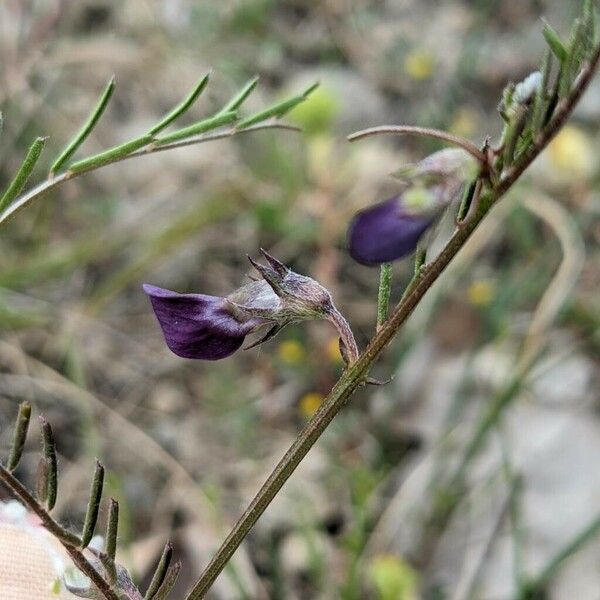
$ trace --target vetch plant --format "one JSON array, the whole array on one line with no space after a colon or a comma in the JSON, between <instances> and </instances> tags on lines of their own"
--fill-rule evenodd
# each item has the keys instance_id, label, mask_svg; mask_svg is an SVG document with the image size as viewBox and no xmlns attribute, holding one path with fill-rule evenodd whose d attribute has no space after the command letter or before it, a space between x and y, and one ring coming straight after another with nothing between
<instances>
[{"instance_id":1,"label":"vetch plant","mask_svg":"<svg viewBox=\"0 0 600 600\"><path fill-rule=\"evenodd\" d=\"M197 600L204 597L237 548L304 457L356 390L367 381L370 369L428 291L496 203L507 193L565 124L592 78L600 60L600 45L596 38L596 16L593 2L585 0L581 14L573 26L570 42L561 52L556 66L552 48L547 53L538 77L529 78L520 87L510 84L504 92L504 104L508 110L500 111L505 123L501 139L493 146L488 138L480 148L471 142L442 131L410 126L387 126L371 128L349 136L351 141L378 134L421 135L443 140L460 147L477 159L477 175L465 185L457 213L455 231L437 256L427 261L426 251L417 251L414 275L405 290L401 299L388 317L391 273L389 263L382 264L378 305L378 327L375 334L355 362L348 366L319 409L285 454L241 516L188 596L188 600ZM397 252L373 257L377 259L392 259L415 249L420 235L410 234L410 243L396 243ZM399 232L403 221L402 207L396 202L389 215ZM361 223L360 214L352 225L350 238L352 247L353 233ZM383 260L368 261L377 263Z\"/></svg>"},{"instance_id":2,"label":"vetch plant","mask_svg":"<svg viewBox=\"0 0 600 600\"><path fill-rule=\"evenodd\" d=\"M506 86L499 109L504 126L500 139L494 144L488 137L480 146L446 132L412 126L379 126L350 135L351 141L382 134L433 136L459 148L438 152L399 173L400 187L397 196L358 213L348 228L349 253L360 263L381 266L376 331L365 349L360 352L348 324L336 308L329 292L314 280L294 272L263 250L267 266L251 260L260 277L225 297L178 293L146 284L145 288L170 349L182 357L209 360L223 359L241 348L247 336L267 327L265 335L252 345L264 343L288 323L316 319L330 320L338 330L346 367L336 384L261 487L185 599L203 599L240 544L315 443L358 388L368 383L372 366L488 213L512 188L568 120L597 69L600 58L593 1L585 0L580 16L575 21L567 44L548 24L543 31L549 47L540 68L519 83ZM192 126L162 136L160 132L191 105L205 85L201 81L187 99L144 135L98 155L74 162L70 159L97 122L113 90L110 83L86 125L55 161L51 178L24 196L19 196L44 144L41 138L32 146L24 163L3 196L0 223L33 200L73 176L130 157L271 125L259 125L267 119L278 118L305 98L312 89L239 122L236 111L253 86L252 82L216 114ZM90 579L90 587L78 593L111 600L142 597L124 570L115 563L118 506L111 504L105 552L84 553L95 529L105 473L99 462L96 466L82 535L75 535L58 524L50 515L56 499L58 484L55 445L50 425L42 419L44 447L38 474L37 495L30 493L15 476L28 427L30 406L22 405L17 423L12 449L6 466L0 464L0 480L9 491L41 519L45 527L61 542L79 569ZM466 464L473 459L502 407L509 401L536 356L531 356L507 387L495 397L477 430L453 479L459 480ZM520 582L519 598L532 598L553 573L557 565L600 529L598 518L559 553L539 577ZM172 549L168 544L144 599L165 599L177 576L180 563L172 563ZM390 312L391 262L416 252L414 274L395 307ZM455 230L437 256L429 256L425 236L444 211L455 211ZM205 131L236 122L233 128L206 138Z\"/></svg>"}]
</instances>

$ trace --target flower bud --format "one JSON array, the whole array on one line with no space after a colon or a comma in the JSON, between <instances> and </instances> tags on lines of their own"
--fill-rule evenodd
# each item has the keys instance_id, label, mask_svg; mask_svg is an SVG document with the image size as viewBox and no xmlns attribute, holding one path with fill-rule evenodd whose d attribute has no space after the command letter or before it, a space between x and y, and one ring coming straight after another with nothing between
<instances>
[{"instance_id":1,"label":"flower bud","mask_svg":"<svg viewBox=\"0 0 600 600\"><path fill-rule=\"evenodd\" d=\"M356 214L350 225L348 233L348 246L350 254L357 262L367 265L377 265L404 257L415 250L418 242L429 228L437 221L444 210L460 194L465 182L473 177L477 165L470 155L459 149L450 149L434 153L416 164L405 168L400 172L404 183L404 189L396 196Z\"/></svg>"}]
</instances>

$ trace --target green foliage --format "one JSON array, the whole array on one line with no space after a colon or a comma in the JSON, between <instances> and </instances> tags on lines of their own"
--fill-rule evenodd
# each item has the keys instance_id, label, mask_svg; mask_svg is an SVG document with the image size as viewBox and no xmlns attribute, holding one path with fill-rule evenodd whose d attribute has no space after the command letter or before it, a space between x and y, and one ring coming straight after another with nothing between
<instances>
[{"instance_id":1,"label":"green foliage","mask_svg":"<svg viewBox=\"0 0 600 600\"><path fill-rule=\"evenodd\" d=\"M100 98L82 127L53 163L48 179L31 192L19 198L44 146L45 138L37 138L30 148L22 165L0 200L0 225L18 209L39 198L51 189L78 175L136 156L157 151L234 135L239 132L253 128L267 128L283 117L293 108L304 102L319 84L313 84L301 93L285 99L244 119L239 119L238 110L256 86L257 78L250 80L222 107L211 116L200 120L191 125L161 136L156 136L188 111L207 86L209 78L208 74L201 78L194 88L176 107L160 120L146 133L101 152L70 163L71 158L97 125L112 98L115 87L114 79L110 80ZM203 136L214 130L221 130L212 138ZM225 132L222 128L228 125L233 126Z\"/></svg>"}]
</instances>

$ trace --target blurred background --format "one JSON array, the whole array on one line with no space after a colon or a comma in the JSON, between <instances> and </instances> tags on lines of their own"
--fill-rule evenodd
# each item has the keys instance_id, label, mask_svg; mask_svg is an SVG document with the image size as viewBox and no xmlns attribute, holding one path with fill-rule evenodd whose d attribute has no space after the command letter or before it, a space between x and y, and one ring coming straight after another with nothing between
<instances>
[{"instance_id":1,"label":"blurred background","mask_svg":"<svg viewBox=\"0 0 600 600\"><path fill-rule=\"evenodd\" d=\"M213 2L6 0L0 4L0 105L5 121L0 143L0 188L6 185L35 135L51 136L34 184L90 111L110 75L116 74L117 93L82 152L97 152L147 130L211 68L211 83L187 120L209 114L249 78L260 74L260 85L244 106L247 114L319 80L322 86L287 118L304 132L262 132L123 162L69 182L10 221L0 236L0 449L7 450L19 400L28 400L54 424L60 457L61 483L56 517L75 528L81 525L93 458L99 456L109 471L107 492L121 501L121 558L139 581L146 581L169 536L184 564L176 598L191 584L269 472L336 381L342 367L334 330L325 322L290 327L268 344L217 363L186 361L169 353L140 284L144 281L179 291L224 295L243 283L249 268L246 257L264 247L299 272L313 276L330 289L362 347L374 332L378 270L353 264L344 250L345 229L354 212L394 193L398 184L389 174L441 146L428 140L377 138L349 144L344 136L367 126L405 123L444 128L480 143L488 133L497 137L502 124L495 110L503 87L536 69L543 53L542 14L565 36L580 2L559 0L248 0ZM391 384L359 390L270 507L209 595L216 599L516 599L521 581L550 571L532 598L600 599L600 422L599 167L600 79L596 78L575 116L514 191L496 208L418 309L372 373ZM393 302L398 300L413 268L410 260L394 264ZM32 434L19 474L32 483L38 441ZM507 391L507 384L527 356L542 351L524 381ZM450 230L448 223L432 246L438 249Z\"/></svg>"}]
</instances>

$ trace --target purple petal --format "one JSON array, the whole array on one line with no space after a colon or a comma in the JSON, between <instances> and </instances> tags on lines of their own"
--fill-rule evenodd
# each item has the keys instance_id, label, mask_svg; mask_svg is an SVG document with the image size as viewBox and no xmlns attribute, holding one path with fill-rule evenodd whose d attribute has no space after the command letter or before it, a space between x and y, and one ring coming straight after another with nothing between
<instances>
[{"instance_id":1,"label":"purple petal","mask_svg":"<svg viewBox=\"0 0 600 600\"><path fill-rule=\"evenodd\" d=\"M168 348L177 355L186 358L209 360L218 360L231 355L242 346L245 336L257 325L254 320L239 321L233 316L230 305L225 298L211 296L200 294L181 294L154 286L146 284L142 287L150 299L155 313L163 332Z\"/></svg>"},{"instance_id":2,"label":"purple petal","mask_svg":"<svg viewBox=\"0 0 600 600\"><path fill-rule=\"evenodd\" d=\"M348 236L348 245L350 254L357 262L370 266L392 261L403 257L413 252L420 238L435 220L435 216L411 214L402 203L401 196L397 196L372 207L368 208L356 214L350 225Z\"/></svg>"}]
</instances>

